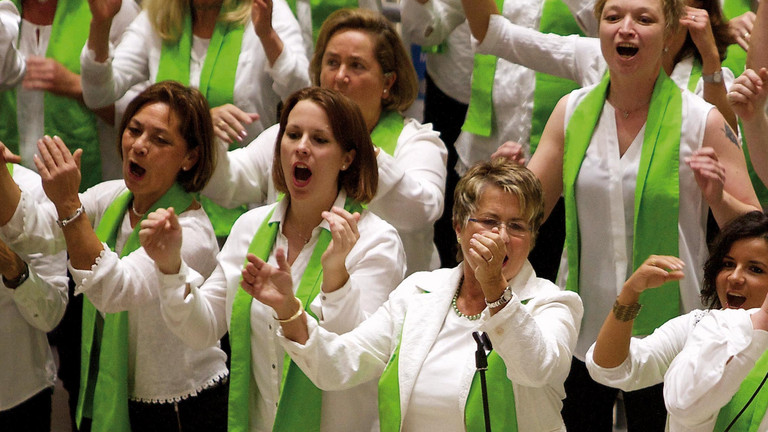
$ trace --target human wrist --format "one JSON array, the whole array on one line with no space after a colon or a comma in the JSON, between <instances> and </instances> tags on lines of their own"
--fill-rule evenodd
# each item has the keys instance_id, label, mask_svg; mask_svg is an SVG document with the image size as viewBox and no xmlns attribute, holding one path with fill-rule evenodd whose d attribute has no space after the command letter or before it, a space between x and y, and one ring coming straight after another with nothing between
<instances>
[{"instance_id":1,"label":"human wrist","mask_svg":"<svg viewBox=\"0 0 768 432\"><path fill-rule=\"evenodd\" d=\"M66 205L61 207L57 207L57 212L59 216L56 222L62 229L73 222L81 218L85 212L82 204L80 204L76 207L72 207L71 205ZM73 210L67 210L71 208Z\"/></svg>"},{"instance_id":2,"label":"human wrist","mask_svg":"<svg viewBox=\"0 0 768 432\"><path fill-rule=\"evenodd\" d=\"M20 268L17 268L13 271L4 271L2 277L2 281L5 287L11 289L16 289L21 285L28 279L29 275L29 270L28 266L25 262L21 261L22 264Z\"/></svg>"},{"instance_id":3,"label":"human wrist","mask_svg":"<svg viewBox=\"0 0 768 432\"><path fill-rule=\"evenodd\" d=\"M285 304L278 310L276 307L274 319L282 324L286 324L291 322L299 318L303 312L303 305L300 299L294 296Z\"/></svg>"}]
</instances>

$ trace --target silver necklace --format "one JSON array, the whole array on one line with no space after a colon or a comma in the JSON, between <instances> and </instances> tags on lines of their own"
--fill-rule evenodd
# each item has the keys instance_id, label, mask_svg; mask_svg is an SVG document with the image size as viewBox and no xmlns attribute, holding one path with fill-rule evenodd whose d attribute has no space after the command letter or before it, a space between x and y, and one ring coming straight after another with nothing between
<instances>
[{"instance_id":1,"label":"silver necklace","mask_svg":"<svg viewBox=\"0 0 768 432\"><path fill-rule=\"evenodd\" d=\"M131 206L131 210L134 215L138 218L140 219L143 218L146 213L140 213L136 211L134 205L132 201Z\"/></svg>"},{"instance_id":2,"label":"silver necklace","mask_svg":"<svg viewBox=\"0 0 768 432\"><path fill-rule=\"evenodd\" d=\"M457 301L463 281L463 275L459 283L459 286L454 295L452 301L452 307L455 313L460 317L465 318L471 321L475 321L479 319L482 315L482 311L479 313L472 315L466 315L460 311L457 305Z\"/></svg>"}]
</instances>

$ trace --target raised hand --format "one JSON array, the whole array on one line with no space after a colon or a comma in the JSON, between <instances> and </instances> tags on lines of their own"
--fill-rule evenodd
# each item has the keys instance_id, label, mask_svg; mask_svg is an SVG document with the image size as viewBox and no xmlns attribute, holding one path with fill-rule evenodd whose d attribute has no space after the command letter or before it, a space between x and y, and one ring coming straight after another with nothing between
<instances>
[{"instance_id":1,"label":"raised hand","mask_svg":"<svg viewBox=\"0 0 768 432\"><path fill-rule=\"evenodd\" d=\"M346 267L345 261L348 254L356 243L360 236L357 226L360 217L359 213L351 214L342 208L334 207L329 211L322 212L322 216L329 224L332 240L321 258L322 265L324 274L323 279L323 292L332 292L344 285L349 276Z\"/></svg>"},{"instance_id":2,"label":"raised hand","mask_svg":"<svg viewBox=\"0 0 768 432\"><path fill-rule=\"evenodd\" d=\"M486 289L493 290L497 289L501 285L506 286L507 283L502 272L502 268L507 252L504 238L498 228L493 228L490 232L478 233L473 234L469 245L468 252L465 257L467 263L473 271L475 277L485 293ZM498 297L498 293L494 292L488 292L486 298L494 298Z\"/></svg>"},{"instance_id":3,"label":"raised hand","mask_svg":"<svg viewBox=\"0 0 768 432\"><path fill-rule=\"evenodd\" d=\"M122 6L122 0L88 0L88 2L93 21L98 23L107 22L111 22L120 10Z\"/></svg>"},{"instance_id":4,"label":"raised hand","mask_svg":"<svg viewBox=\"0 0 768 432\"><path fill-rule=\"evenodd\" d=\"M719 65L720 59L716 44L712 30L709 16L707 10L686 6L683 15L680 19L680 24L687 28L692 39L704 62L709 61L715 62Z\"/></svg>"},{"instance_id":5,"label":"raised hand","mask_svg":"<svg viewBox=\"0 0 768 432\"><path fill-rule=\"evenodd\" d=\"M684 262L677 257L671 256L667 256L651 255L643 264L639 266L626 282L624 286L631 289L639 294L648 289L658 287L669 281L682 279L684 275L682 271L684 267Z\"/></svg>"},{"instance_id":6,"label":"raised hand","mask_svg":"<svg viewBox=\"0 0 768 432\"><path fill-rule=\"evenodd\" d=\"M182 230L174 210L171 206L167 209L159 209L149 214L140 224L139 238L141 244L148 256L152 258L161 272L167 274L175 274L179 272L181 263Z\"/></svg>"},{"instance_id":7,"label":"raised hand","mask_svg":"<svg viewBox=\"0 0 768 432\"><path fill-rule=\"evenodd\" d=\"M257 120L260 116L256 113L246 113L239 108L232 104L226 104L211 109L210 111L216 136L226 143L231 143L236 140L241 143L247 136L247 132L244 125L248 125Z\"/></svg>"},{"instance_id":8,"label":"raised hand","mask_svg":"<svg viewBox=\"0 0 768 432\"><path fill-rule=\"evenodd\" d=\"M55 94L75 99L80 99L82 94L80 76L69 70L63 65L54 59L36 56L32 56L27 59L26 64L26 71L22 83L23 88L33 90L48 91Z\"/></svg>"},{"instance_id":9,"label":"raised hand","mask_svg":"<svg viewBox=\"0 0 768 432\"><path fill-rule=\"evenodd\" d=\"M247 254L246 258L248 262L243 268L241 286L246 292L262 303L273 308L278 319L285 319L293 315L296 311L296 303L293 288L290 265L288 264L284 250L280 248L276 252L277 268L269 264L252 254Z\"/></svg>"},{"instance_id":10,"label":"raised hand","mask_svg":"<svg viewBox=\"0 0 768 432\"><path fill-rule=\"evenodd\" d=\"M0 143L0 164L11 163L17 163L17 164L21 162L21 158L17 155L13 154L1 141Z\"/></svg>"},{"instance_id":11,"label":"raised hand","mask_svg":"<svg viewBox=\"0 0 768 432\"><path fill-rule=\"evenodd\" d=\"M756 20L756 14L750 11L745 13L732 19L728 20L728 32L733 43L737 43L744 51L748 51L750 36Z\"/></svg>"},{"instance_id":12,"label":"raised hand","mask_svg":"<svg viewBox=\"0 0 768 432\"><path fill-rule=\"evenodd\" d=\"M251 14L253 24L257 36L261 38L270 35L273 30L272 24L273 0L253 0Z\"/></svg>"},{"instance_id":13,"label":"raised hand","mask_svg":"<svg viewBox=\"0 0 768 432\"><path fill-rule=\"evenodd\" d=\"M491 159L495 159L501 157L503 157L510 161L517 163L519 165L524 166L527 161L526 160L524 151L522 145L516 142L512 141L506 141L491 155Z\"/></svg>"},{"instance_id":14,"label":"raised hand","mask_svg":"<svg viewBox=\"0 0 768 432\"><path fill-rule=\"evenodd\" d=\"M81 179L80 164L82 150L78 149L72 154L61 139L57 136L51 137L46 135L37 142L39 154L34 156L34 162L41 177L43 188L47 196L56 207L60 217L67 217L73 214L80 206L78 193Z\"/></svg>"},{"instance_id":15,"label":"raised hand","mask_svg":"<svg viewBox=\"0 0 768 432\"><path fill-rule=\"evenodd\" d=\"M754 118L756 114L762 115L768 95L768 70L762 68L757 72L751 69L746 69L733 83L728 94L728 100L734 112L745 121L750 121Z\"/></svg>"},{"instance_id":16,"label":"raised hand","mask_svg":"<svg viewBox=\"0 0 768 432\"><path fill-rule=\"evenodd\" d=\"M726 179L726 171L724 165L718 161L718 157L714 149L710 147L703 147L693 152L691 156L685 158L685 162L694 172L695 179L706 201L711 205L720 201L723 197L723 192Z\"/></svg>"}]
</instances>

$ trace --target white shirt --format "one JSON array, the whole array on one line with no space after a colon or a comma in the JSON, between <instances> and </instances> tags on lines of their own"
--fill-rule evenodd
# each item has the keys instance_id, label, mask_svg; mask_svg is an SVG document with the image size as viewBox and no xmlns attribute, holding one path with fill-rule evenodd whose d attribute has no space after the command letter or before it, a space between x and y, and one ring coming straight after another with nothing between
<instances>
[{"instance_id":1,"label":"white shirt","mask_svg":"<svg viewBox=\"0 0 768 432\"><path fill-rule=\"evenodd\" d=\"M591 140L576 181L577 208L581 247L579 293L583 300L585 312L575 356L581 360L590 346L596 339L603 322L624 282L632 274L632 256L635 183L645 128L641 129L632 145L623 156L619 158L614 110L606 103ZM679 175L680 203L678 218L678 245L680 258L687 264L683 270L685 276L680 282L681 314L701 307L699 296L703 274L703 265L708 256L706 237L707 205L695 180L693 172L683 160L702 146L707 116L712 106L689 92L683 91L682 130L680 148ZM594 87L589 87L573 91L566 106L565 122L566 126L575 108ZM567 275L567 263L563 260L557 283L564 288Z\"/></svg>"},{"instance_id":2,"label":"white shirt","mask_svg":"<svg viewBox=\"0 0 768 432\"><path fill-rule=\"evenodd\" d=\"M257 230L272 209L271 221L283 221L287 207L286 199L277 203L250 210L236 221L218 259L219 265L204 284L198 274L187 271L185 265L179 275L164 275L162 293L166 320L177 335L193 346L206 346L218 340L228 329L235 295L240 286L241 273L247 250ZM341 333L351 330L376 310L403 278L405 262L401 244L394 229L371 212L364 211L358 224L360 238L350 252L345 261L350 277L343 287L332 293L318 295L312 305L312 310L318 317L322 326L330 331ZM249 407L250 431L271 431L276 413L282 376L284 352L277 339L276 332L279 326L273 317L272 308L253 300L251 307L252 402ZM378 430L376 411L376 387L369 386L342 392L323 392L322 418L321 431L352 430ZM313 231L311 238L301 251L292 267L293 284L296 289L317 242L321 228L329 229L324 219ZM279 232L268 262L276 267L275 250L280 247L287 249L287 239ZM343 207L347 195L342 190L333 205ZM190 283L190 294L184 298L185 282Z\"/></svg>"},{"instance_id":3,"label":"white shirt","mask_svg":"<svg viewBox=\"0 0 768 432\"><path fill-rule=\"evenodd\" d=\"M377 160L379 178L376 195L367 208L395 227L402 240L407 260L407 274L439 267L439 257L433 242L434 234L433 223L442 215L446 172L447 151L437 132L433 130L429 124L423 125L413 119L406 119L404 127L398 139L394 156L380 150ZM203 194L222 206L271 203L277 199L277 193L274 188L271 171L279 125L274 125L262 133L246 147L229 152L219 147L216 169Z\"/></svg>"},{"instance_id":4,"label":"white shirt","mask_svg":"<svg viewBox=\"0 0 768 432\"><path fill-rule=\"evenodd\" d=\"M416 396L414 386L422 370L429 365L425 360L441 336L447 314L453 314L451 302L462 274L461 265L453 269L443 269L413 274L401 284L384 306L352 332L338 336L309 321L309 339L304 346L281 337L281 343L310 379L324 390L339 390L375 380L380 376L399 342L400 346L398 368L401 422L411 415L408 410ZM487 308L479 320L473 322L475 330L487 332L495 349L503 360L514 389L518 428L519 432L566 431L560 413L565 394L563 383L569 371L571 353L579 327L582 312L581 301L575 293L561 290L549 281L537 278L530 264L526 263L520 273L508 283L515 295L504 308L491 317ZM451 373L460 380L459 392L452 395L455 408L463 423L464 408L475 371L474 357L459 356ZM447 431L460 428L463 424L446 426ZM455 413L445 419L456 419ZM520 300L530 300L524 305Z\"/></svg>"},{"instance_id":5,"label":"white shirt","mask_svg":"<svg viewBox=\"0 0 768 432\"><path fill-rule=\"evenodd\" d=\"M76 285L76 293L87 293L89 299L102 313L129 312L129 342L128 389L131 399L152 402L179 401L213 384L228 374L225 363L226 356L215 341L199 349L190 348L170 331L163 318L164 313L158 291L160 284L153 260L140 248L121 258L104 244L104 249L90 270L79 270L69 267ZM24 198L10 222L0 229L0 233L16 247L47 253L63 250L67 247L61 230L55 223L57 215L54 205L35 205ZM213 270L218 249L213 230L203 210L197 209L178 214L183 233L182 258L206 276ZM81 202L93 226L97 226L108 206L126 189L123 181L110 181L96 185L80 195ZM117 238L116 251L121 250L132 230L127 212Z\"/></svg>"},{"instance_id":6,"label":"white shirt","mask_svg":"<svg viewBox=\"0 0 768 432\"><path fill-rule=\"evenodd\" d=\"M9 0L4 0L0 2L0 90L6 90L13 87L23 78L23 74L25 70L25 61L22 55L18 51L16 43L18 38L18 32L20 21L20 15L14 3Z\"/></svg>"},{"instance_id":7,"label":"white shirt","mask_svg":"<svg viewBox=\"0 0 768 432\"><path fill-rule=\"evenodd\" d=\"M21 256L29 265L29 278L15 289L9 289L0 281L0 347L4 347L0 351L0 412L14 407L46 388L54 385L56 378L56 366L47 338L47 332L52 330L60 321L65 311L68 295L68 279L66 273L66 254L64 252L51 256L36 254ZM40 178L33 172L15 164L13 178L26 193L24 199L35 203L47 201L41 186Z\"/></svg>"},{"instance_id":8,"label":"white shirt","mask_svg":"<svg viewBox=\"0 0 768 432\"><path fill-rule=\"evenodd\" d=\"M758 310L727 309L713 311L702 319L691 332L684 347L671 363L664 378L664 397L669 413L669 431L713 432L720 409L727 404L738 390L743 380L754 367L756 362L768 348L768 331L754 329L749 316ZM764 416L757 430L764 431L768 430L768 416ZM738 424L745 425L748 418L742 417Z\"/></svg>"},{"instance_id":9,"label":"white shirt","mask_svg":"<svg viewBox=\"0 0 768 432\"><path fill-rule=\"evenodd\" d=\"M298 24L285 0L275 0L273 6L273 27L283 42L284 48L274 64L270 65L250 18L245 26L240 54L238 59L234 85L233 104L245 112L259 114L260 118L245 127L249 137L255 137L268 126L277 122L277 105L295 91L310 85L308 70L309 64L303 44ZM147 12L143 11L128 28L121 43L114 49L110 48L110 55L106 62L100 64L94 60L94 52L85 46L81 54L83 96L88 107L99 107L108 105L125 93L128 88L136 83L148 80L155 83L161 55L162 41L151 25ZM193 61L190 68L190 84L200 82L199 71Z\"/></svg>"}]
</instances>

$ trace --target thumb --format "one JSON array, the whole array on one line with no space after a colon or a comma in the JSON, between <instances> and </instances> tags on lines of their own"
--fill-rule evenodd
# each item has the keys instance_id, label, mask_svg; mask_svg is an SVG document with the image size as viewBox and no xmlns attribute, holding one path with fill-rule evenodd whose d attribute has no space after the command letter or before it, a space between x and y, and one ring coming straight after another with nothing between
<instances>
[{"instance_id":1,"label":"thumb","mask_svg":"<svg viewBox=\"0 0 768 432\"><path fill-rule=\"evenodd\" d=\"M288 262L286 257L285 252L282 248L278 248L275 255L279 269L282 271L290 273L290 266Z\"/></svg>"},{"instance_id":2,"label":"thumb","mask_svg":"<svg viewBox=\"0 0 768 432\"><path fill-rule=\"evenodd\" d=\"M76 165L79 171L81 168L81 158L83 151L81 148L78 148L74 153L73 155Z\"/></svg>"},{"instance_id":3,"label":"thumb","mask_svg":"<svg viewBox=\"0 0 768 432\"><path fill-rule=\"evenodd\" d=\"M170 206L167 210L169 214L168 215L168 221L170 225L170 227L174 230L179 230L181 229L178 217L175 212L174 208Z\"/></svg>"}]
</instances>

